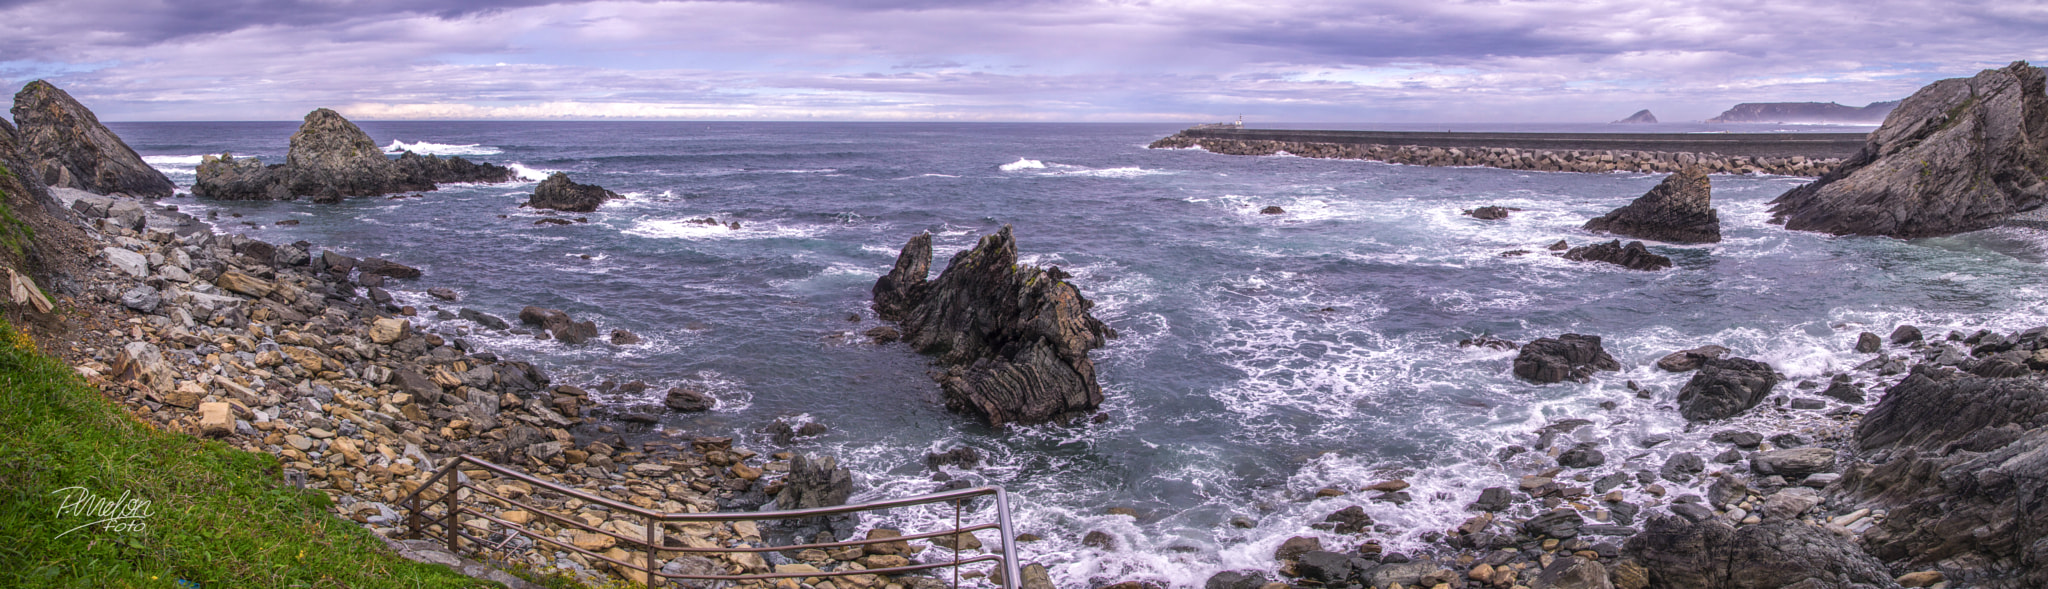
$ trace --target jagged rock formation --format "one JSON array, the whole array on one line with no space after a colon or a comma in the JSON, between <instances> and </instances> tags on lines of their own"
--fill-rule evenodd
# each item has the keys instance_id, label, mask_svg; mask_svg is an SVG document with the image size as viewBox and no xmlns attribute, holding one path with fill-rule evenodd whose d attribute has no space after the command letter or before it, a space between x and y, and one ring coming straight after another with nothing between
<instances>
[{"instance_id":1,"label":"jagged rock formation","mask_svg":"<svg viewBox=\"0 0 2048 589\"><path fill-rule=\"evenodd\" d=\"M940 379L948 408L980 417L991 425L1040 423L1092 411L1104 401L1088 351L1103 345L1115 332L1087 312L1093 306L1057 267L1045 269L1017 264L1017 250L1010 226L982 238L976 247L955 256L936 280L927 280L931 254L929 233L912 238L903 249L892 271L878 280L873 290L874 306L881 317L901 323L905 341L951 368Z\"/></svg>"},{"instance_id":2,"label":"jagged rock formation","mask_svg":"<svg viewBox=\"0 0 2048 589\"><path fill-rule=\"evenodd\" d=\"M74 291L72 276L83 271L91 252L90 239L81 228L72 221L74 217L41 183L16 171L32 169L28 159L21 151L17 129L0 118L0 214L0 252L0 265L29 275L41 287L56 292Z\"/></svg>"},{"instance_id":3,"label":"jagged rock formation","mask_svg":"<svg viewBox=\"0 0 2048 589\"><path fill-rule=\"evenodd\" d=\"M1733 417L1755 406L1768 396L1779 380L1773 368L1767 364L1743 358L1715 357L1704 361L1695 374L1682 389L1678 400L1681 413L1688 421L1701 421Z\"/></svg>"},{"instance_id":4,"label":"jagged rock formation","mask_svg":"<svg viewBox=\"0 0 2048 589\"><path fill-rule=\"evenodd\" d=\"M1570 380L1585 383L1595 371L1619 371L1621 365L1601 347L1601 337L1567 333L1555 338L1541 338L1524 345L1513 363L1513 372L1518 377L1540 385Z\"/></svg>"},{"instance_id":5,"label":"jagged rock formation","mask_svg":"<svg viewBox=\"0 0 2048 589\"><path fill-rule=\"evenodd\" d=\"M540 209L550 209L568 212L593 212L607 200L621 198L618 194L596 185L581 184L571 181L566 173L556 171L538 185L534 193L524 206Z\"/></svg>"},{"instance_id":6,"label":"jagged rock formation","mask_svg":"<svg viewBox=\"0 0 2048 589\"><path fill-rule=\"evenodd\" d=\"M1659 122L1649 109L1642 109L1624 119L1613 121L1612 124L1654 124Z\"/></svg>"},{"instance_id":7,"label":"jagged rock formation","mask_svg":"<svg viewBox=\"0 0 2048 589\"><path fill-rule=\"evenodd\" d=\"M1639 241L1633 241L1624 246L1618 239L1607 243L1573 247L1563 255L1567 259L1577 261L1593 261L1615 264L1634 270L1655 271L1671 267L1673 262L1667 257L1652 253Z\"/></svg>"},{"instance_id":8,"label":"jagged rock formation","mask_svg":"<svg viewBox=\"0 0 2048 589\"><path fill-rule=\"evenodd\" d=\"M1987 228L2016 213L2035 209L2048 199L2048 99L2042 71L2021 60L2001 69L1986 70L1974 77L1941 80L1923 88L1904 101L1870 137L1863 151L1816 181L1789 191L1772 202L1774 219L1789 228L1843 235L1880 235L1904 238L1938 236Z\"/></svg>"},{"instance_id":9,"label":"jagged rock formation","mask_svg":"<svg viewBox=\"0 0 2048 589\"><path fill-rule=\"evenodd\" d=\"M1717 211L1711 205L1711 183L1704 170L1694 167L1672 174L1647 193L1628 204L1585 224L1584 229L1672 243L1715 243L1721 240Z\"/></svg>"},{"instance_id":10,"label":"jagged rock formation","mask_svg":"<svg viewBox=\"0 0 2048 589\"><path fill-rule=\"evenodd\" d=\"M223 200L291 200L306 196L319 203L341 202L342 198L434 190L440 182L505 182L515 177L510 169L487 163L477 164L458 157L421 156L408 151L395 160L389 158L366 133L334 111L323 108L309 112L299 130L291 137L286 163L266 166L254 158L237 159L228 154L206 157L198 169L193 192L198 196Z\"/></svg>"},{"instance_id":11,"label":"jagged rock formation","mask_svg":"<svg viewBox=\"0 0 2048 589\"><path fill-rule=\"evenodd\" d=\"M15 170L49 186L81 189L99 194L121 193L144 198L167 198L175 193L175 185L160 172L151 167L116 135L98 121L95 114L62 90L44 81L38 80L29 83L18 92L11 112L18 126L19 148L31 165Z\"/></svg>"},{"instance_id":12,"label":"jagged rock formation","mask_svg":"<svg viewBox=\"0 0 2048 589\"><path fill-rule=\"evenodd\" d=\"M1736 528L1714 518L1696 522L1675 516L1654 516L1648 521L1644 531L1625 542L1624 552L1647 568L1649 586L1676 589L1849 589L1853 587L1897 587L1883 564L1861 551L1853 541L1800 521L1779 520Z\"/></svg>"},{"instance_id":13,"label":"jagged rock formation","mask_svg":"<svg viewBox=\"0 0 2048 589\"><path fill-rule=\"evenodd\" d=\"M1880 459L1846 468L1843 479L1828 490L1833 500L1852 507L1889 509L1888 517L1862 536L1871 555L1911 570L1939 564L1953 585L2009 589L2048 586L2048 382L2038 375L2015 378L1977 377L1923 365L1889 391L1856 429L1856 447Z\"/></svg>"},{"instance_id":14,"label":"jagged rock formation","mask_svg":"<svg viewBox=\"0 0 2048 589\"><path fill-rule=\"evenodd\" d=\"M1884 121L1887 115L1900 105L1900 101L1872 102L1864 107L1854 107L1833 103L1802 102L1788 103L1742 103L1705 122L1712 123L1871 123Z\"/></svg>"}]
</instances>

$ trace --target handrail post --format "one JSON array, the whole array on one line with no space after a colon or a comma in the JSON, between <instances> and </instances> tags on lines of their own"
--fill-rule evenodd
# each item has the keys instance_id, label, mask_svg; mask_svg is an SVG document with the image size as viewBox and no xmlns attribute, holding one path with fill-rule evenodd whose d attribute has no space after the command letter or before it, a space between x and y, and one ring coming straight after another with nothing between
<instances>
[{"instance_id":1,"label":"handrail post","mask_svg":"<svg viewBox=\"0 0 2048 589\"><path fill-rule=\"evenodd\" d=\"M447 546L451 554L459 554L459 524L457 498L460 488L460 480L462 476L459 469L460 457L450 464L450 468L457 468L456 472L447 478L448 489L444 498L447 514L447 522L444 526L444 532L447 536Z\"/></svg>"},{"instance_id":2,"label":"handrail post","mask_svg":"<svg viewBox=\"0 0 2048 589\"><path fill-rule=\"evenodd\" d=\"M1004 589L1018 589L1023 584L1020 575L1021 568L1016 558L1015 537L1009 510L1008 494L1005 489L998 487L995 494L999 523L999 530L1002 535L1001 542L1003 554L1002 563L1004 574Z\"/></svg>"},{"instance_id":3,"label":"handrail post","mask_svg":"<svg viewBox=\"0 0 2048 589\"><path fill-rule=\"evenodd\" d=\"M648 588L654 587L656 582L655 569L657 539L656 534L658 524L652 515L647 515L645 535L647 541L646 546L646 559L644 563L646 571L646 580Z\"/></svg>"}]
</instances>

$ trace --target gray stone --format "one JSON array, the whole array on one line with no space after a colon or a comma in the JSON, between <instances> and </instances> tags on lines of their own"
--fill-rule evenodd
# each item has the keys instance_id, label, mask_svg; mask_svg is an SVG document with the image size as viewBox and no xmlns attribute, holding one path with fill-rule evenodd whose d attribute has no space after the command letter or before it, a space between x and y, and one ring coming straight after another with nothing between
<instances>
[{"instance_id":1,"label":"gray stone","mask_svg":"<svg viewBox=\"0 0 2048 589\"><path fill-rule=\"evenodd\" d=\"M139 279L149 277L149 270L148 259L143 255L123 248L110 246L104 247L101 251L111 265L122 272Z\"/></svg>"},{"instance_id":2,"label":"gray stone","mask_svg":"<svg viewBox=\"0 0 2048 589\"><path fill-rule=\"evenodd\" d=\"M141 313L153 313L162 303L162 299L157 290L145 285L129 289L121 295L120 300L123 306Z\"/></svg>"},{"instance_id":3,"label":"gray stone","mask_svg":"<svg viewBox=\"0 0 2048 589\"><path fill-rule=\"evenodd\" d=\"M1675 243L1713 243L1721 240L1718 216L1711 204L1711 184L1705 170L1699 167L1688 167L1667 177L1650 191L1627 205L1586 223L1583 229L1645 239Z\"/></svg>"},{"instance_id":4,"label":"gray stone","mask_svg":"<svg viewBox=\"0 0 2048 589\"><path fill-rule=\"evenodd\" d=\"M1836 458L1835 451L1827 448L1797 448L1760 452L1751 456L1751 467L1754 472L1763 475L1776 475L1792 478L1833 470Z\"/></svg>"},{"instance_id":5,"label":"gray stone","mask_svg":"<svg viewBox=\"0 0 2048 589\"><path fill-rule=\"evenodd\" d=\"M1681 414L1689 421L1702 421L1728 418L1738 415L1760 403L1768 395L1779 380L1771 366L1761 362L1740 358L1721 358L1706 361L1681 391L1678 400Z\"/></svg>"},{"instance_id":6,"label":"gray stone","mask_svg":"<svg viewBox=\"0 0 2048 589\"><path fill-rule=\"evenodd\" d=\"M22 156L32 161L29 169L16 171L35 178L45 185L80 189L100 194L122 193L153 198L169 198L175 191L175 185L163 174L150 166L115 134L98 121L95 114L62 90L42 80L27 83L16 95L12 111Z\"/></svg>"}]
</instances>

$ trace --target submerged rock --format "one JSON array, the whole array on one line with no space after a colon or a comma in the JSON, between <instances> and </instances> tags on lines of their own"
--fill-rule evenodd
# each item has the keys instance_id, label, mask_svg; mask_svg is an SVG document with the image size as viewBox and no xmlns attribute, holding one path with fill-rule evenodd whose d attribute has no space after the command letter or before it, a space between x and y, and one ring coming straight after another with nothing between
<instances>
[{"instance_id":1,"label":"submerged rock","mask_svg":"<svg viewBox=\"0 0 2048 589\"><path fill-rule=\"evenodd\" d=\"M1694 376L1681 390L1678 400L1681 414L1689 421L1703 421L1733 417L1755 406L1768 396L1779 380L1772 367L1764 363L1742 358L1716 358L1705 362Z\"/></svg>"},{"instance_id":2,"label":"submerged rock","mask_svg":"<svg viewBox=\"0 0 2048 589\"><path fill-rule=\"evenodd\" d=\"M230 155L206 156L199 167L192 193L198 196L223 200L291 200L307 196L317 203L339 202L345 198L433 190L442 182L505 182L515 177L510 169L490 164L473 163L458 157L421 156L408 151L396 160L389 158L366 133L334 111L323 108L308 113L298 131L291 137L286 163L266 166L254 158L235 159Z\"/></svg>"},{"instance_id":3,"label":"submerged rock","mask_svg":"<svg viewBox=\"0 0 2048 589\"><path fill-rule=\"evenodd\" d=\"M144 198L169 198L175 193L175 186L165 175L150 166L115 134L98 121L95 114L62 90L41 79L26 85L18 92L11 112L17 125L20 154L31 165L19 171L48 186L79 189L99 194L121 193Z\"/></svg>"},{"instance_id":4,"label":"submerged rock","mask_svg":"<svg viewBox=\"0 0 2048 589\"><path fill-rule=\"evenodd\" d=\"M1639 241L1630 242L1624 246L1618 239L1607 243L1572 248L1563 255L1567 259L1577 261L1594 261L1615 264L1634 270L1654 271L1672 267L1670 258L1649 252L1645 246Z\"/></svg>"},{"instance_id":5,"label":"submerged rock","mask_svg":"<svg viewBox=\"0 0 2048 589\"><path fill-rule=\"evenodd\" d=\"M1719 358L1729 353L1730 349L1717 345L1704 345L1696 348L1674 352L1661 358L1656 364L1658 368L1670 372L1685 372L1697 369L1709 360Z\"/></svg>"},{"instance_id":6,"label":"submerged rock","mask_svg":"<svg viewBox=\"0 0 2048 589\"><path fill-rule=\"evenodd\" d=\"M1721 240L1718 216L1711 202L1711 183L1703 168L1691 167L1670 175L1647 193L1628 204L1585 224L1583 229L1672 243L1715 243Z\"/></svg>"},{"instance_id":7,"label":"submerged rock","mask_svg":"<svg viewBox=\"0 0 2048 589\"><path fill-rule=\"evenodd\" d=\"M955 256L936 280L925 280L930 267L930 235L922 234L907 242L892 271L877 281L873 289L875 309L882 318L900 322L905 342L950 368L940 379L948 408L978 416L991 425L1039 423L1092 411L1104 401L1088 351L1103 345L1114 332L1087 312L1093 306L1056 266L1048 269L1019 265L1012 229L1006 226L996 234L984 236L976 247Z\"/></svg>"},{"instance_id":8,"label":"submerged rock","mask_svg":"<svg viewBox=\"0 0 2048 589\"><path fill-rule=\"evenodd\" d=\"M537 209L549 209L570 212L593 212L607 200L620 198L619 194L595 185L581 184L571 181L566 173L556 171L540 183L525 205Z\"/></svg>"},{"instance_id":9,"label":"submerged rock","mask_svg":"<svg viewBox=\"0 0 2048 589\"><path fill-rule=\"evenodd\" d=\"M1514 374L1520 378L1540 385L1570 380L1585 383L1595 371L1619 371L1621 365L1601 347L1601 337L1576 334L1563 334L1556 338L1541 338L1523 346L1513 365Z\"/></svg>"},{"instance_id":10,"label":"submerged rock","mask_svg":"<svg viewBox=\"0 0 2048 589\"><path fill-rule=\"evenodd\" d=\"M1508 217L1513 209L1497 206L1485 206L1463 211L1462 214L1483 220L1495 220L1504 219Z\"/></svg>"},{"instance_id":11,"label":"submerged rock","mask_svg":"<svg viewBox=\"0 0 2048 589\"><path fill-rule=\"evenodd\" d=\"M1773 219L1791 229L1843 235L1877 235L1907 238L1938 236L1992 227L2014 214L2033 209L2048 201L2048 107L2043 71L2021 60L2001 69L1986 70L1973 77L1940 80L1923 88L1901 103L1870 136L1862 151L1816 181L1793 189L1772 201Z\"/></svg>"}]
</instances>

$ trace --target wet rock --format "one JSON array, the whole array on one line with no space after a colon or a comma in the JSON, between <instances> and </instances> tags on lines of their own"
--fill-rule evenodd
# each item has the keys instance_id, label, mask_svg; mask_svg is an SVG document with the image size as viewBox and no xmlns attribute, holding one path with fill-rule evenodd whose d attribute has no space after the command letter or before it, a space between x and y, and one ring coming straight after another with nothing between
<instances>
[{"instance_id":1,"label":"wet rock","mask_svg":"<svg viewBox=\"0 0 2048 589\"><path fill-rule=\"evenodd\" d=\"M1319 551L1323 549L1320 539L1314 537L1296 536L1285 541L1275 552L1274 559L1278 561L1290 561L1298 559L1302 555L1311 552Z\"/></svg>"},{"instance_id":2,"label":"wet rock","mask_svg":"<svg viewBox=\"0 0 2048 589\"><path fill-rule=\"evenodd\" d=\"M835 457L815 457L800 453L792 458L789 475L785 477L783 489L775 498L777 508L782 510L807 509L844 505L852 491L853 483L851 471L839 466Z\"/></svg>"},{"instance_id":3,"label":"wet rock","mask_svg":"<svg viewBox=\"0 0 2048 589\"><path fill-rule=\"evenodd\" d=\"M1793 479L1820 472L1830 471L1834 469L1836 461L1835 451L1827 448L1797 448L1760 452L1750 457L1752 471L1762 475L1777 475Z\"/></svg>"},{"instance_id":4,"label":"wet rock","mask_svg":"<svg viewBox=\"0 0 2048 589\"><path fill-rule=\"evenodd\" d=\"M907 343L950 368L939 379L948 408L978 417L991 425L1040 423L1093 411L1104 400L1088 351L1103 345L1115 333L1088 312L1092 305L1057 267L1045 269L1017 264L1017 248L1010 226L982 238L975 248L955 256L937 279L926 281L931 250L929 234L915 237L905 246L892 272L877 281L873 290L876 311L885 319L899 321Z\"/></svg>"},{"instance_id":5,"label":"wet rock","mask_svg":"<svg viewBox=\"0 0 2048 589\"><path fill-rule=\"evenodd\" d=\"M1863 332L1859 334L1854 350L1859 353L1878 353L1882 348L1882 340L1878 335L1868 332Z\"/></svg>"},{"instance_id":6,"label":"wet rock","mask_svg":"<svg viewBox=\"0 0 2048 589\"><path fill-rule=\"evenodd\" d=\"M1648 571L1650 586L1680 588L1785 588L1818 589L1826 587L1845 588L1856 582L1871 587L1891 587L1891 579L1881 562L1863 553L1853 541L1800 521L1772 521L1737 528L1711 518L1695 521L1672 517L1652 517L1643 532L1625 542L1624 554L1642 564Z\"/></svg>"},{"instance_id":7,"label":"wet rock","mask_svg":"<svg viewBox=\"0 0 2048 589\"><path fill-rule=\"evenodd\" d=\"M1846 375L1838 375L1821 394L1824 396L1836 399L1846 403L1859 404L1866 402L1865 391L1859 386L1850 381Z\"/></svg>"},{"instance_id":8,"label":"wet rock","mask_svg":"<svg viewBox=\"0 0 2048 589\"><path fill-rule=\"evenodd\" d=\"M1815 231L1839 235L1878 235L1905 238L1939 236L1987 228L2048 201L2048 183L2041 182L2039 170L2048 170L2048 94L2044 94L2044 73L2025 62L2015 62L2005 68L1985 70L1974 77L1941 80L1928 85L1904 100L1870 136L1863 150L1816 181L1793 189L1771 202L1774 220L1793 230Z\"/></svg>"},{"instance_id":9,"label":"wet rock","mask_svg":"<svg viewBox=\"0 0 2048 589\"><path fill-rule=\"evenodd\" d=\"M471 309L466 308L459 310L458 318L471 321L485 328L502 331L510 328L509 323L502 319L492 315Z\"/></svg>"},{"instance_id":10,"label":"wet rock","mask_svg":"<svg viewBox=\"0 0 2048 589\"><path fill-rule=\"evenodd\" d=\"M1325 518L1323 522L1335 524L1331 531L1341 534L1355 534L1362 533L1370 528L1374 523L1370 516L1364 512L1362 508L1354 505L1330 514Z\"/></svg>"},{"instance_id":11,"label":"wet rock","mask_svg":"<svg viewBox=\"0 0 2048 589\"><path fill-rule=\"evenodd\" d=\"M1554 383L1568 380L1585 383L1595 371L1619 371L1621 365L1601 348L1601 337L1567 333L1555 338L1541 338L1523 346L1513 365L1516 377L1539 384Z\"/></svg>"},{"instance_id":12,"label":"wet rock","mask_svg":"<svg viewBox=\"0 0 2048 589\"><path fill-rule=\"evenodd\" d=\"M1294 568L1301 578L1328 584L1339 584L1349 579L1353 573L1352 561L1349 556L1335 552L1323 551L1312 551L1300 556Z\"/></svg>"},{"instance_id":13,"label":"wet rock","mask_svg":"<svg viewBox=\"0 0 2048 589\"><path fill-rule=\"evenodd\" d=\"M1280 215L1286 213L1280 206L1266 206L1259 212L1264 215Z\"/></svg>"},{"instance_id":14,"label":"wet rock","mask_svg":"<svg viewBox=\"0 0 2048 589\"><path fill-rule=\"evenodd\" d=\"M1083 537L1082 545L1112 552L1115 548L1115 538L1106 533L1101 531L1091 531Z\"/></svg>"},{"instance_id":15,"label":"wet rock","mask_svg":"<svg viewBox=\"0 0 2048 589\"><path fill-rule=\"evenodd\" d=\"M1463 211L1464 215L1483 220L1494 220L1505 219L1510 215L1511 209L1505 207L1495 206L1486 206Z\"/></svg>"},{"instance_id":16,"label":"wet rock","mask_svg":"<svg viewBox=\"0 0 2048 589\"><path fill-rule=\"evenodd\" d=\"M1713 434L1710 438L1711 442L1730 444L1743 448L1757 448L1764 440L1763 435L1752 432L1735 430L1725 430Z\"/></svg>"},{"instance_id":17,"label":"wet rock","mask_svg":"<svg viewBox=\"0 0 2048 589\"><path fill-rule=\"evenodd\" d=\"M1696 503L1674 503L1669 507L1672 513L1692 522L1700 522L1713 519L1714 515L1713 510L1707 506Z\"/></svg>"},{"instance_id":18,"label":"wet rock","mask_svg":"<svg viewBox=\"0 0 2048 589\"><path fill-rule=\"evenodd\" d=\"M15 96L12 112L19 155L29 163L27 168L14 170L52 187L74 188L100 194L119 193L148 198L170 198L177 188L166 176L149 165L115 134L98 121L95 114L62 90L41 79L26 84Z\"/></svg>"},{"instance_id":19,"label":"wet rock","mask_svg":"<svg viewBox=\"0 0 2048 589\"><path fill-rule=\"evenodd\" d=\"M1406 587L1418 586L1422 582L1423 578L1439 571L1439 567L1435 564L1423 562L1407 562L1403 558L1403 562L1383 564L1363 572L1359 575L1365 585L1373 587L1389 587L1396 584Z\"/></svg>"},{"instance_id":20,"label":"wet rock","mask_svg":"<svg viewBox=\"0 0 2048 589\"><path fill-rule=\"evenodd\" d=\"M1555 559L1528 582L1530 589L1613 589L1606 569L1596 560L1573 556Z\"/></svg>"},{"instance_id":21,"label":"wet rock","mask_svg":"<svg viewBox=\"0 0 2048 589\"><path fill-rule=\"evenodd\" d=\"M1566 251L1571 248L1566 240L1560 239L1560 240L1547 246L1546 249L1550 251Z\"/></svg>"},{"instance_id":22,"label":"wet rock","mask_svg":"<svg viewBox=\"0 0 2048 589\"><path fill-rule=\"evenodd\" d=\"M927 454L925 461L928 468L935 471L947 466L963 469L972 469L978 467L982 462L984 456L974 447L962 446L944 452L932 453Z\"/></svg>"},{"instance_id":23,"label":"wet rock","mask_svg":"<svg viewBox=\"0 0 2048 589\"><path fill-rule=\"evenodd\" d=\"M598 331L593 321L576 321L564 312L556 309L546 309L528 305L521 310L519 318L523 324L539 327L547 331L553 338L566 344L581 344L598 337Z\"/></svg>"},{"instance_id":24,"label":"wet rock","mask_svg":"<svg viewBox=\"0 0 2048 589\"><path fill-rule=\"evenodd\" d=\"M1704 421L1732 417L1750 409L1767 397L1779 380L1775 372L1768 364L1741 358L1721 358L1706 361L1681 391L1678 400L1681 414L1689 421Z\"/></svg>"},{"instance_id":25,"label":"wet rock","mask_svg":"<svg viewBox=\"0 0 2048 589\"><path fill-rule=\"evenodd\" d=\"M415 279L422 276L422 270L398 263L374 257L361 260L356 266L362 275L373 275L399 279Z\"/></svg>"},{"instance_id":26,"label":"wet rock","mask_svg":"<svg viewBox=\"0 0 2048 589\"><path fill-rule=\"evenodd\" d=\"M673 411L688 413L696 413L709 411L716 406L716 399L700 391L681 387L676 387L668 391L663 404Z\"/></svg>"},{"instance_id":27,"label":"wet rock","mask_svg":"<svg viewBox=\"0 0 2048 589\"><path fill-rule=\"evenodd\" d=\"M1812 489L1800 487L1782 489L1767 497L1762 507L1763 514L1768 519L1788 520L1797 518L1821 503L1823 499L1818 492Z\"/></svg>"},{"instance_id":28,"label":"wet rock","mask_svg":"<svg viewBox=\"0 0 2048 589\"><path fill-rule=\"evenodd\" d=\"M1234 571L1225 571L1214 574L1204 583L1204 589L1259 589L1269 582L1269 578L1264 571L1254 570L1238 570Z\"/></svg>"},{"instance_id":29,"label":"wet rock","mask_svg":"<svg viewBox=\"0 0 2048 589\"><path fill-rule=\"evenodd\" d=\"M1658 473L1663 479L1682 483L1687 482L1705 470L1706 464L1698 455L1687 452L1673 455L1668 459Z\"/></svg>"},{"instance_id":30,"label":"wet rock","mask_svg":"<svg viewBox=\"0 0 2048 589\"><path fill-rule=\"evenodd\" d=\"M1513 341L1482 334L1476 337L1459 340L1459 348L1476 347L1500 350L1516 350L1519 346Z\"/></svg>"},{"instance_id":31,"label":"wet rock","mask_svg":"<svg viewBox=\"0 0 2048 589\"><path fill-rule=\"evenodd\" d=\"M644 340L639 336L630 331L623 329L614 329L610 335L610 343L619 346L642 344Z\"/></svg>"},{"instance_id":32,"label":"wet rock","mask_svg":"<svg viewBox=\"0 0 2048 589\"><path fill-rule=\"evenodd\" d=\"M1567 450L1559 455L1558 461L1560 465L1570 468L1592 468L1606 464L1606 457L1597 447L1596 443L1581 443Z\"/></svg>"},{"instance_id":33,"label":"wet rock","mask_svg":"<svg viewBox=\"0 0 2048 589\"><path fill-rule=\"evenodd\" d=\"M549 209L570 212L593 212L606 201L621 198L618 194L596 185L581 184L571 181L566 173L556 172L551 174L537 186L534 193L524 205L536 209Z\"/></svg>"},{"instance_id":34,"label":"wet rock","mask_svg":"<svg viewBox=\"0 0 2048 589\"><path fill-rule=\"evenodd\" d=\"M1708 360L1717 359L1726 355L1730 350L1722 346L1714 345L1707 345L1691 349L1674 352L1663 357L1656 363L1657 367L1668 372L1684 372L1696 370Z\"/></svg>"},{"instance_id":35,"label":"wet rock","mask_svg":"<svg viewBox=\"0 0 2048 589\"><path fill-rule=\"evenodd\" d=\"M1483 490L1477 499L1466 508L1470 510L1493 512L1504 510L1513 504L1512 492L1505 487L1492 487Z\"/></svg>"},{"instance_id":36,"label":"wet rock","mask_svg":"<svg viewBox=\"0 0 2048 589\"><path fill-rule=\"evenodd\" d=\"M510 169L490 164L476 164L458 157L444 159L407 152L396 160L389 159L366 133L334 111L322 108L310 112L290 141L285 164L266 166L254 158L236 159L229 155L206 156L198 168L193 195L222 200L289 200L308 197L318 203L336 203L346 198L432 190L441 182L505 182L515 177Z\"/></svg>"},{"instance_id":37,"label":"wet rock","mask_svg":"<svg viewBox=\"0 0 2048 589\"><path fill-rule=\"evenodd\" d=\"M1655 271L1669 268L1673 265L1669 258L1649 252L1640 241L1633 241L1624 246L1618 239L1608 243L1574 247L1563 256L1568 260L1602 262L1618 265L1632 270Z\"/></svg>"},{"instance_id":38,"label":"wet rock","mask_svg":"<svg viewBox=\"0 0 2048 589\"><path fill-rule=\"evenodd\" d=\"M1569 539L1577 536L1580 528L1584 523L1584 518L1573 509L1557 509L1539 515L1524 522L1522 526L1523 530L1533 536Z\"/></svg>"},{"instance_id":39,"label":"wet rock","mask_svg":"<svg viewBox=\"0 0 2048 589\"><path fill-rule=\"evenodd\" d=\"M1901 325L1893 331L1889 338L1892 344L1897 345L1904 345L1916 342L1922 341L1924 337L1921 331L1917 327L1910 325Z\"/></svg>"},{"instance_id":40,"label":"wet rock","mask_svg":"<svg viewBox=\"0 0 2048 589\"><path fill-rule=\"evenodd\" d=\"M1718 215L1711 203L1711 185L1705 169L1697 167L1688 167L1667 177L1650 191L1627 205L1585 223L1584 229L1643 239L1675 243L1712 243L1721 241Z\"/></svg>"},{"instance_id":41,"label":"wet rock","mask_svg":"<svg viewBox=\"0 0 2048 589\"><path fill-rule=\"evenodd\" d=\"M461 298L457 292L450 288L442 287L432 287L427 290L427 293L434 298L445 301L457 301Z\"/></svg>"}]
</instances>

